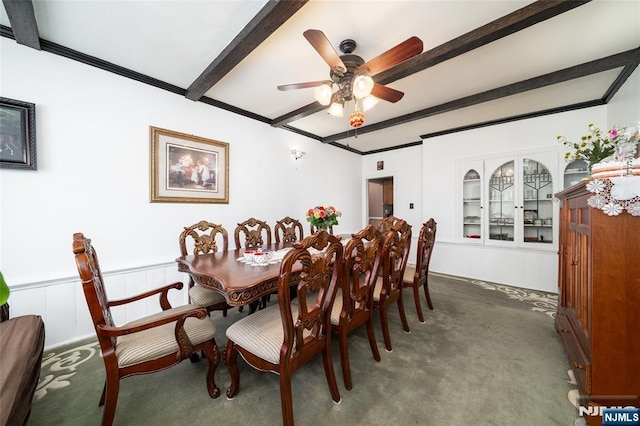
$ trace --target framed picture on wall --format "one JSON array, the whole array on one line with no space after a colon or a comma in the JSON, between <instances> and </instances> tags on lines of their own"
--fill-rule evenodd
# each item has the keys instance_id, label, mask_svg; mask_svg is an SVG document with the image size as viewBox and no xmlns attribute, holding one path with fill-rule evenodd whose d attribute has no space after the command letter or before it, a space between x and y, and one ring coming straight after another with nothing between
<instances>
[{"instance_id":1,"label":"framed picture on wall","mask_svg":"<svg viewBox=\"0 0 640 426\"><path fill-rule=\"evenodd\" d=\"M229 143L217 141L151 126L150 131L151 191L150 202L203 203L229 203Z\"/></svg>"},{"instance_id":2,"label":"framed picture on wall","mask_svg":"<svg viewBox=\"0 0 640 426\"><path fill-rule=\"evenodd\" d=\"M6 98L0 97L0 167L3 168L37 170L36 155L35 109L35 104Z\"/></svg>"}]
</instances>

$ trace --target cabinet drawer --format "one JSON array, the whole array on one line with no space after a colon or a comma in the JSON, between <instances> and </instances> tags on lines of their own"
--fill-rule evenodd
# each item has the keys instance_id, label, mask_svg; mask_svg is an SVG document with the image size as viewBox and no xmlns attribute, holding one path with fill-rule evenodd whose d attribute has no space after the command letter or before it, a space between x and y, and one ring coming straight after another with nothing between
<instances>
[{"instance_id":1,"label":"cabinet drawer","mask_svg":"<svg viewBox=\"0 0 640 426\"><path fill-rule=\"evenodd\" d=\"M560 335L571 366L574 372L581 395L591 395L591 365L590 360L582 348L573 328L568 319L563 313L557 313L555 325L557 331Z\"/></svg>"}]
</instances>

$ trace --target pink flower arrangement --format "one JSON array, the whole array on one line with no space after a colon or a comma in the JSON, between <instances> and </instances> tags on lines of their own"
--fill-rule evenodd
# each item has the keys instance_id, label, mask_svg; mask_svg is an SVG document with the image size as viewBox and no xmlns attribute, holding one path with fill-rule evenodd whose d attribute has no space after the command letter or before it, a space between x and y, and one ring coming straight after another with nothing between
<instances>
[{"instance_id":1,"label":"pink flower arrangement","mask_svg":"<svg viewBox=\"0 0 640 426\"><path fill-rule=\"evenodd\" d=\"M341 216L341 212L337 210L333 206L329 205L325 205L323 206L317 206L308 210L306 214L306 220L310 223L317 228L326 229L334 225L338 225L338 221L337 218Z\"/></svg>"},{"instance_id":2,"label":"pink flower arrangement","mask_svg":"<svg viewBox=\"0 0 640 426\"><path fill-rule=\"evenodd\" d=\"M637 126L622 127L618 129L614 127L610 130L605 132L593 124L588 125L589 134L582 136L580 141L576 142L569 141L563 136L558 136L557 140L570 150L565 155L565 160L569 162L579 159L584 160L591 166L615 155L621 157L633 156L636 151L636 146L640 140L639 130L640 128L640 122Z\"/></svg>"}]
</instances>

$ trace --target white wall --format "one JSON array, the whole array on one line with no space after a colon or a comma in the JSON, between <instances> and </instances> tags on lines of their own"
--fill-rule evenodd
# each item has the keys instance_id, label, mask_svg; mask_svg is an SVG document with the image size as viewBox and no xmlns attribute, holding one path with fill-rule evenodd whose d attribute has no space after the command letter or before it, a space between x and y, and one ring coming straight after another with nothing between
<instances>
[{"instance_id":1,"label":"white wall","mask_svg":"<svg viewBox=\"0 0 640 426\"><path fill-rule=\"evenodd\" d=\"M429 217L423 217L422 208L422 145L375 154L366 155L362 157L362 192L363 220L366 224L368 200L367 180L388 177L393 177L394 191L394 216L405 219L412 227L412 242L409 263L415 264L416 238L421 226ZM384 161L384 170L377 170L378 161ZM413 209L410 208L410 203L413 203Z\"/></svg>"},{"instance_id":2,"label":"white wall","mask_svg":"<svg viewBox=\"0 0 640 426\"><path fill-rule=\"evenodd\" d=\"M432 138L419 146L362 157L270 126L57 56L16 45L12 40L0 37L0 96L36 103L38 171L0 170L0 267L12 290L10 300L12 316L30 313L42 315L47 328L47 348L93 334L71 251L72 233L81 231L92 238L100 257L108 291L114 297L122 297L186 277L176 271L177 237L183 226L206 218L232 229L238 221L254 216L272 222L288 214L303 220L305 210L317 204L332 203L344 213L337 231L350 232L360 229L367 221L366 179L394 176L394 215L407 219L416 233L427 218L434 217L438 224L437 244L430 268L434 271L550 291L556 291L556 255L553 251L519 250L463 244L456 239L457 190L453 181L458 160L496 157L533 148L561 153L556 137L560 133L574 140L584 133L589 122L623 125L636 122L640 117L640 71L636 71L609 105ZM230 204L149 204L149 126L155 126L230 143ZM134 319L155 308L146 303L115 313L117 323ZM294 146L308 153L296 162L289 153ZM175 303L187 300L184 292L172 296ZM384 170L377 171L376 162L384 160Z\"/></svg>"},{"instance_id":3,"label":"white wall","mask_svg":"<svg viewBox=\"0 0 640 426\"><path fill-rule=\"evenodd\" d=\"M640 67L636 69L624 84L607 106L607 129L614 126L619 127L634 125L640 123Z\"/></svg>"},{"instance_id":4,"label":"white wall","mask_svg":"<svg viewBox=\"0 0 640 426\"><path fill-rule=\"evenodd\" d=\"M640 67L635 70L616 94L607 106L607 129L615 126L619 128L640 123Z\"/></svg>"},{"instance_id":5,"label":"white wall","mask_svg":"<svg viewBox=\"0 0 640 426\"><path fill-rule=\"evenodd\" d=\"M12 290L10 301L12 316L28 313L42 314L47 328L47 346L74 339L88 329L76 313L85 309L71 247L73 232L82 232L91 238L99 254L103 271L123 271L106 277L108 291L120 294L119 281L127 281L127 295L178 278L172 271L178 251L178 235L184 226L206 218L233 230L237 223L253 216L272 223L288 214L303 221L306 210L318 204L333 204L343 212L337 232L351 232L362 228L361 181L361 156L200 103L193 102L171 93L51 54L17 45L14 41L1 37L1 96L36 103L37 171L0 169L0 268ZM170 204L149 202L149 125L230 143L230 204ZM296 162L289 153L294 146L307 154ZM141 312L129 312L125 319L132 319ZM142 285L132 283L136 276Z\"/></svg>"}]
</instances>

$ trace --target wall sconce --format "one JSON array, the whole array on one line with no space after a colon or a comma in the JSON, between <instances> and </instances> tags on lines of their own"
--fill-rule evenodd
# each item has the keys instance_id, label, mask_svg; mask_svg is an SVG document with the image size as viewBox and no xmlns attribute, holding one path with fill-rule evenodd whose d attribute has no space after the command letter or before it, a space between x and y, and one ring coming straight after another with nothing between
<instances>
[{"instance_id":1,"label":"wall sconce","mask_svg":"<svg viewBox=\"0 0 640 426\"><path fill-rule=\"evenodd\" d=\"M305 152L302 151L297 149L293 149L292 148L291 153L295 160L297 160L301 158L301 157L305 155Z\"/></svg>"}]
</instances>

